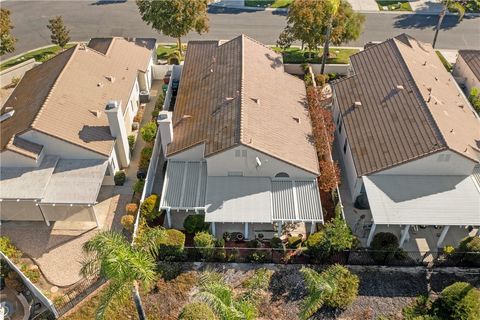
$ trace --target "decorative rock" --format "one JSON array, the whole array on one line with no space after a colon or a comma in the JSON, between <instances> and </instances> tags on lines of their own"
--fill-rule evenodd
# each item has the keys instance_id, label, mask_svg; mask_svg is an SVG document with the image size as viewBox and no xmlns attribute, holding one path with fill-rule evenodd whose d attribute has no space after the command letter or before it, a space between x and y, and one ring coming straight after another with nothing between
<instances>
[{"instance_id":1,"label":"decorative rock","mask_svg":"<svg viewBox=\"0 0 480 320\"><path fill-rule=\"evenodd\" d=\"M53 286L50 288L50 292L53 293L57 293L59 289L57 286Z\"/></svg>"}]
</instances>

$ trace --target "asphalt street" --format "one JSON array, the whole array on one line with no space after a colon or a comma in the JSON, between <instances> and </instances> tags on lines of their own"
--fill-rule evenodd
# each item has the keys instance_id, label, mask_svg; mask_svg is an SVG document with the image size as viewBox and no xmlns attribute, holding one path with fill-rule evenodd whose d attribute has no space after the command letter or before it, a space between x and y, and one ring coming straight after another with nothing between
<instances>
[{"instance_id":1,"label":"asphalt street","mask_svg":"<svg viewBox=\"0 0 480 320\"><path fill-rule=\"evenodd\" d=\"M24 51L50 44L50 33L46 27L49 18L58 15L63 15L66 24L71 30L72 41L78 41L87 40L92 37L118 36L133 37L156 37L159 42L174 42L174 39L161 35L154 31L142 21L134 2L102 4L98 4L94 1L28 1L10 0L1 2L3 7L11 10L14 27L13 33L18 39L15 55ZM239 34L244 33L266 44L274 44L279 34L285 25L285 13L280 13L268 11L244 11L236 9L213 8L209 8L210 29L208 33L201 36L195 33L191 33L184 39L229 39ZM358 40L344 45L353 46L361 46L368 41L385 39L405 32L422 41L431 42L438 17L434 15L393 14L385 13L366 13L366 20L364 32ZM443 28L440 33L437 48L450 49L480 48L480 17L473 18L469 17L458 23L456 16L447 16L444 21ZM3 60L13 54L3 56Z\"/></svg>"}]
</instances>

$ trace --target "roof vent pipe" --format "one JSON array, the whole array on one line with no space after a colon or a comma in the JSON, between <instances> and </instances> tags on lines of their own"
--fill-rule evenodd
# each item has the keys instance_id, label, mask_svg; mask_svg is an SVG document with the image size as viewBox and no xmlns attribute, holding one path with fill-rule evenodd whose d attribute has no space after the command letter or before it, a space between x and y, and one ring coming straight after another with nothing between
<instances>
[{"instance_id":1,"label":"roof vent pipe","mask_svg":"<svg viewBox=\"0 0 480 320\"><path fill-rule=\"evenodd\" d=\"M362 104L360 101L355 101L354 104L355 107L359 107L363 105Z\"/></svg>"},{"instance_id":2,"label":"roof vent pipe","mask_svg":"<svg viewBox=\"0 0 480 320\"><path fill-rule=\"evenodd\" d=\"M399 90L403 90L404 89L403 85L398 85L395 87Z\"/></svg>"}]
</instances>

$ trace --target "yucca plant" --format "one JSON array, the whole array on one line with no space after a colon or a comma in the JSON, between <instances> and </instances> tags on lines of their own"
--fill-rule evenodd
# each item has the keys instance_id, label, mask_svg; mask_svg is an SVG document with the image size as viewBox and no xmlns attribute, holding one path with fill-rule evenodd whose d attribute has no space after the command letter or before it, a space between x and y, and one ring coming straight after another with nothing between
<instances>
[{"instance_id":1,"label":"yucca plant","mask_svg":"<svg viewBox=\"0 0 480 320\"><path fill-rule=\"evenodd\" d=\"M301 310L299 316L300 318L305 320L309 318L318 310L323 306L325 297L328 294L332 294L335 288L329 280L324 278L317 272L309 268L303 267L300 271L302 274L306 288L307 288L308 295L302 303L301 306Z\"/></svg>"},{"instance_id":2,"label":"yucca plant","mask_svg":"<svg viewBox=\"0 0 480 320\"><path fill-rule=\"evenodd\" d=\"M138 248L132 247L122 235L113 231L104 231L97 234L83 245L83 249L85 256L81 270L81 274L86 277L99 276L109 281L106 290L101 294L99 305L96 312L96 319L104 319L107 311L112 302L122 302L133 296L137 310L140 319L145 319L145 314L139 297L138 290L132 290L140 284L144 288L149 288L153 283L155 279L155 271L156 265L150 247Z\"/></svg>"}]
</instances>

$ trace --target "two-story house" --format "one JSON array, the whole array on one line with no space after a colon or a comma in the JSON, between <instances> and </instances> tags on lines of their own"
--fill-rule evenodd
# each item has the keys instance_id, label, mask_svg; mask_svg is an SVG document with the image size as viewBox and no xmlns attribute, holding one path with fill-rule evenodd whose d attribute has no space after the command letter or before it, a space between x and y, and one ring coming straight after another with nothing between
<instances>
[{"instance_id":1,"label":"two-story house","mask_svg":"<svg viewBox=\"0 0 480 320\"><path fill-rule=\"evenodd\" d=\"M133 118L139 107L139 95L142 90L150 90L152 79L152 66L156 60L155 39L95 38L86 45L80 44L68 49L26 73L1 109L0 198L1 220L51 221L67 220L74 221L96 221L94 206L102 184L112 184L115 172L130 165L130 155L127 136L131 131Z\"/></svg>"},{"instance_id":2,"label":"two-story house","mask_svg":"<svg viewBox=\"0 0 480 320\"><path fill-rule=\"evenodd\" d=\"M420 226L432 226L438 234L436 246L441 247L450 226L473 228L480 225L480 169L478 165L480 157L480 121L451 75L444 67L430 44L422 43L407 35L403 34L351 56L352 75L334 83L334 120L337 126L336 131L337 146L342 159L343 171L352 201L368 200L371 213L371 226L366 244L369 246L378 226L403 226L399 237L401 246L409 237L409 231Z\"/></svg>"},{"instance_id":3,"label":"two-story house","mask_svg":"<svg viewBox=\"0 0 480 320\"><path fill-rule=\"evenodd\" d=\"M307 230L313 231L317 223L323 221L317 179L319 172L316 152L312 140L312 129L310 119L305 103L305 87L302 80L284 72L281 55L244 34L226 42L212 41L189 41L173 112L165 111L160 114L159 129L166 157L168 161L160 207L166 211L167 225L182 228L183 219L189 214L204 214L206 221L210 223L213 234L222 235L224 231L243 233L245 238L251 238L262 229L281 232L283 223L303 223Z\"/></svg>"}]
</instances>

